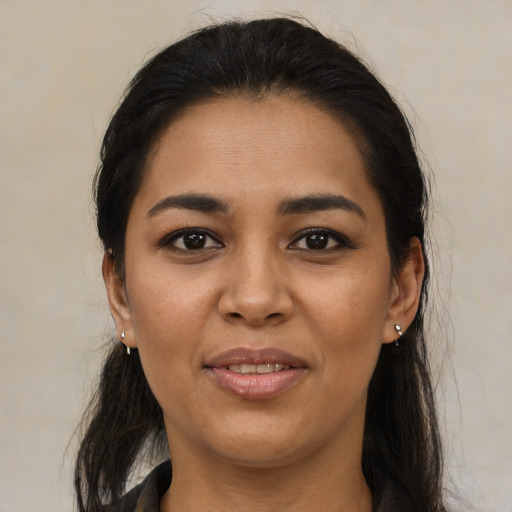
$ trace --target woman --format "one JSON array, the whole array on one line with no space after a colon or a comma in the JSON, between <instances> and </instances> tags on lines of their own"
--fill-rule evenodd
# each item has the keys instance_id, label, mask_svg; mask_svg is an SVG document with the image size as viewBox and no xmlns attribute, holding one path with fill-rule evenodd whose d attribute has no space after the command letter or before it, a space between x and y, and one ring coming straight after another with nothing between
<instances>
[{"instance_id":1,"label":"woman","mask_svg":"<svg viewBox=\"0 0 512 512\"><path fill-rule=\"evenodd\" d=\"M95 184L98 232L105 249L103 273L118 337L104 365L100 385L78 455L75 480L80 512L100 509L137 511L258 510L442 511L442 458L425 345L423 321L429 267L424 246L427 191L406 119L381 84L356 57L312 28L286 18L228 23L208 27L167 48L146 64L133 80L105 135ZM141 452L158 447L163 437L167 442L171 461L157 467L142 484L122 498L128 475Z\"/></svg>"}]
</instances>

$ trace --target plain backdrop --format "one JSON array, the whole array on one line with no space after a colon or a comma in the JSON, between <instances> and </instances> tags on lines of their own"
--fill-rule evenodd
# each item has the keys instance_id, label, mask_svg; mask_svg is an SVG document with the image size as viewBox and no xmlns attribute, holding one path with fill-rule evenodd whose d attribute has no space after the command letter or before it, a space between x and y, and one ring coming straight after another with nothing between
<instances>
[{"instance_id":1,"label":"plain backdrop","mask_svg":"<svg viewBox=\"0 0 512 512\"><path fill-rule=\"evenodd\" d=\"M377 71L412 120L424 159L435 175L434 229L437 278L432 350L439 374L437 379L450 479L476 511L512 511L512 371L512 232L511 228L512 64L512 2L508 0L346 0L290 1L155 0L146 2L103 0L0 1L0 399L0 511L72 511L71 463L76 446L72 436L99 365L110 324L100 273L101 254L95 234L90 192L101 136L128 80L148 57L176 38L215 19L238 15L247 17L278 12L300 12L328 34L354 48Z\"/></svg>"}]
</instances>

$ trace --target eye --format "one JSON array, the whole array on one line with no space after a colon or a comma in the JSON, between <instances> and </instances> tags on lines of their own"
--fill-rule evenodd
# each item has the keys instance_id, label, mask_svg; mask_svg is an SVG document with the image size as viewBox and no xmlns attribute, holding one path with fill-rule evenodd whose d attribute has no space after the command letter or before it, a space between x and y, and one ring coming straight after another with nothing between
<instances>
[{"instance_id":1,"label":"eye","mask_svg":"<svg viewBox=\"0 0 512 512\"><path fill-rule=\"evenodd\" d=\"M316 229L314 230L310 230L304 233L300 234L290 246L293 249L313 251L322 251L353 247L352 245L346 237L339 233L329 230L321 229L323 230Z\"/></svg>"},{"instance_id":2,"label":"eye","mask_svg":"<svg viewBox=\"0 0 512 512\"><path fill-rule=\"evenodd\" d=\"M174 232L164 238L158 245L161 247L168 247L183 251L197 251L209 249L219 248L223 246L216 238L207 231L195 228L188 228Z\"/></svg>"}]
</instances>

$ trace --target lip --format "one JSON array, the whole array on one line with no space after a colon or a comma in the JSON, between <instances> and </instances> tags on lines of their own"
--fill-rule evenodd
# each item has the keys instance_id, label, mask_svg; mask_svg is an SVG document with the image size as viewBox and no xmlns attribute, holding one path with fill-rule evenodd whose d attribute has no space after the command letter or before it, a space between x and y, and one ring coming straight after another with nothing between
<instances>
[{"instance_id":1,"label":"lip","mask_svg":"<svg viewBox=\"0 0 512 512\"><path fill-rule=\"evenodd\" d=\"M207 360L205 367L215 381L224 391L233 396L250 400L262 400L274 398L298 384L306 372L307 366L304 360L288 352L274 348L256 349L236 348L221 353ZM256 365L267 363L275 364L280 363L287 365L288 369L266 374L241 374L228 369L229 365L252 364Z\"/></svg>"},{"instance_id":2,"label":"lip","mask_svg":"<svg viewBox=\"0 0 512 512\"><path fill-rule=\"evenodd\" d=\"M275 348L271 348L253 349L240 347L228 350L214 356L206 361L205 366L211 368L226 367L230 365L243 364L254 364L277 363L282 363L294 368L307 367L306 362L300 358L286 351Z\"/></svg>"}]
</instances>

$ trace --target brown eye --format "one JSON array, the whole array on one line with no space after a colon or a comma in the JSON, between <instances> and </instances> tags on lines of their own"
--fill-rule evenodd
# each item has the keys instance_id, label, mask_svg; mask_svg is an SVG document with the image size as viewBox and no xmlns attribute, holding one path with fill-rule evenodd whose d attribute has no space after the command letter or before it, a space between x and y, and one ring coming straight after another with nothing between
<instances>
[{"instance_id":1,"label":"brown eye","mask_svg":"<svg viewBox=\"0 0 512 512\"><path fill-rule=\"evenodd\" d=\"M207 240L207 236L203 233L191 233L183 236L182 239L182 243L185 248L189 250L193 250L202 249L205 247Z\"/></svg>"},{"instance_id":2,"label":"brown eye","mask_svg":"<svg viewBox=\"0 0 512 512\"><path fill-rule=\"evenodd\" d=\"M353 246L349 240L342 234L329 230L310 230L298 236L289 248L310 251L325 251L348 248L352 248Z\"/></svg>"},{"instance_id":3,"label":"brown eye","mask_svg":"<svg viewBox=\"0 0 512 512\"><path fill-rule=\"evenodd\" d=\"M308 249L314 250L318 250L325 249L328 245L330 236L325 234L319 233L314 233L305 236L304 239L306 245Z\"/></svg>"},{"instance_id":4,"label":"brown eye","mask_svg":"<svg viewBox=\"0 0 512 512\"><path fill-rule=\"evenodd\" d=\"M222 244L211 235L208 232L197 229L188 229L186 230L179 230L164 238L159 244L160 247L166 247L183 251L197 251L223 247Z\"/></svg>"}]
</instances>

